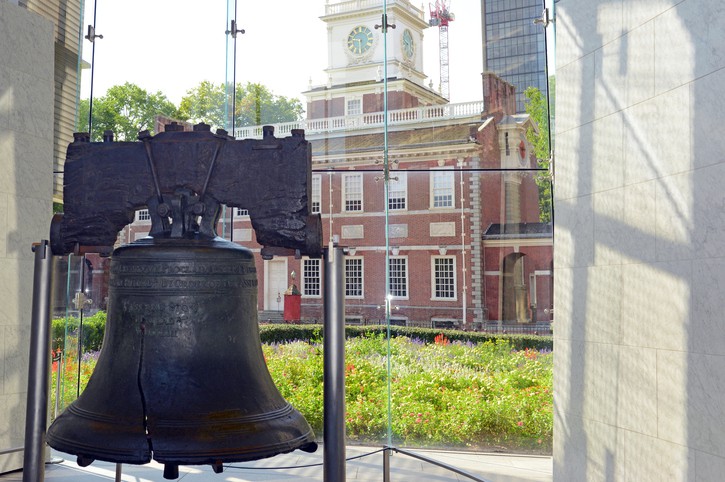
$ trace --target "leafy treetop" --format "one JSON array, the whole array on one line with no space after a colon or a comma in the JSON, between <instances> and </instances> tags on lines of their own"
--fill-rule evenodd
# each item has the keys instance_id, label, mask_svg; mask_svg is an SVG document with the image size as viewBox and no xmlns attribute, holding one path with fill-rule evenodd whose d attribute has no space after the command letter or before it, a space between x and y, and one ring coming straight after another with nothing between
<instances>
[{"instance_id":1,"label":"leafy treetop","mask_svg":"<svg viewBox=\"0 0 725 482\"><path fill-rule=\"evenodd\" d=\"M249 82L245 84L237 84L235 89L234 122L234 127L279 123L300 120L304 111L302 104L298 99L275 95L265 85ZM230 128L227 113L232 106L231 98L225 103L227 93L224 85L203 81L196 87L187 91L187 95L182 98L179 109L180 117L193 123L204 122L215 128Z\"/></svg>"},{"instance_id":2,"label":"leafy treetop","mask_svg":"<svg viewBox=\"0 0 725 482\"><path fill-rule=\"evenodd\" d=\"M227 109L231 109L232 99L228 98L224 84L202 81L199 85L187 91L178 108L161 92L151 93L132 83L127 83L109 88L105 95L93 99L92 141L101 141L104 130L112 130L117 141L136 141L139 131L148 130L154 135L154 119L158 114L182 121L195 123L203 122L211 125L213 129L230 127L227 117ZM249 82L245 84L237 84L235 91L235 127L279 123L300 120L304 112L303 106L298 99L275 95L264 85ZM77 132L90 132L88 123L90 104L88 99L82 99L79 104Z\"/></svg>"},{"instance_id":3,"label":"leafy treetop","mask_svg":"<svg viewBox=\"0 0 725 482\"><path fill-rule=\"evenodd\" d=\"M552 219L552 204L551 177L549 173L550 161L550 148L549 141L550 117L546 97L537 87L528 87L524 92L526 99L526 111L539 128L538 134L532 127L527 130L527 138L534 147L534 152L537 158L537 167L545 170L536 174L536 182L539 189L539 199L540 221L549 223ZM552 92L555 84L551 80L549 88Z\"/></svg>"},{"instance_id":4,"label":"leafy treetop","mask_svg":"<svg viewBox=\"0 0 725 482\"><path fill-rule=\"evenodd\" d=\"M176 119L180 113L162 92L150 93L135 84L127 83L109 88L105 95L93 99L93 110L92 141L101 141L104 130L112 130L117 141L136 141L139 131L148 130L153 134L155 116L162 114ZM78 123L77 127L79 132L89 132L88 119L90 104L88 99L84 99L79 102Z\"/></svg>"}]
</instances>

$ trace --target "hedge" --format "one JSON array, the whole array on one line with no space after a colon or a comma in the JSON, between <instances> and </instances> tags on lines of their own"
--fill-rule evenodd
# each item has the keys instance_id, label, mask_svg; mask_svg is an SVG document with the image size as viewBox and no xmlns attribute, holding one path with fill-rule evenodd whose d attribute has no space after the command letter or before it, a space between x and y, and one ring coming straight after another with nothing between
<instances>
[{"instance_id":1,"label":"hedge","mask_svg":"<svg viewBox=\"0 0 725 482\"><path fill-rule=\"evenodd\" d=\"M102 345L106 321L106 312L99 310L96 314L83 318L82 336L83 340L83 352L99 351ZM52 320L51 333L52 338L51 342L53 351L63 348L63 341L66 337L66 333L76 336L79 329L80 319L76 317L68 317L66 318L58 318Z\"/></svg>"},{"instance_id":2,"label":"hedge","mask_svg":"<svg viewBox=\"0 0 725 482\"><path fill-rule=\"evenodd\" d=\"M536 335L498 334L442 329L396 326L390 326L391 337L406 337L420 340L426 343L434 343L435 337L442 334L450 341L470 342L474 344L492 340L508 340L516 350L530 349L543 350L552 350L553 344L552 337ZM284 343L296 340L308 341L320 341L323 337L323 325L317 324L262 324L260 328L260 336L262 343ZM102 344L106 320L106 312L100 311L92 316L83 318L83 352L98 351ZM52 348L56 350L62 347L66 333L77 333L80 319L73 317L52 319ZM367 326L345 326L346 338L365 337L387 334L387 325L369 325Z\"/></svg>"},{"instance_id":3,"label":"hedge","mask_svg":"<svg viewBox=\"0 0 725 482\"><path fill-rule=\"evenodd\" d=\"M553 347L553 339L549 336L510 334L499 334L443 329L396 326L390 326L391 337L407 337L413 339L418 339L426 343L434 343L436 336L442 334L450 341L470 342L474 344L494 340L508 340L515 350L533 349L551 351ZM321 341L323 336L323 326L319 324L299 325L266 324L260 326L260 338L263 343L283 343L295 340L310 341ZM387 325L368 325L366 326L345 326L345 332L347 338L381 335L387 334Z\"/></svg>"}]
</instances>

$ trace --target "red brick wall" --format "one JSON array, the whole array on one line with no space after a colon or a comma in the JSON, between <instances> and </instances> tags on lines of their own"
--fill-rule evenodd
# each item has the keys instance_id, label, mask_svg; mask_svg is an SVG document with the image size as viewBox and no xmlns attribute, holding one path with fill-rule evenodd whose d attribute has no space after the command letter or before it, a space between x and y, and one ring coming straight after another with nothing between
<instances>
[{"instance_id":1,"label":"red brick wall","mask_svg":"<svg viewBox=\"0 0 725 482\"><path fill-rule=\"evenodd\" d=\"M484 102L485 109L488 113L501 112L505 114L515 114L516 110L515 101L515 87L492 73L482 73L483 80Z\"/></svg>"},{"instance_id":2,"label":"red brick wall","mask_svg":"<svg viewBox=\"0 0 725 482\"><path fill-rule=\"evenodd\" d=\"M337 97L330 100L317 100L307 103L307 119L316 119L332 117L337 117L345 115L345 108L344 97Z\"/></svg>"}]
</instances>

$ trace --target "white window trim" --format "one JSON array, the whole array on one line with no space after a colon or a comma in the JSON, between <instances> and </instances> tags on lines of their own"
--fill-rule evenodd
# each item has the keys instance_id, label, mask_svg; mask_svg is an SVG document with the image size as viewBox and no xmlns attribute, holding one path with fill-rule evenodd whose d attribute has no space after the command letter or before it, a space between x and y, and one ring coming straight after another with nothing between
<instances>
[{"instance_id":1,"label":"white window trim","mask_svg":"<svg viewBox=\"0 0 725 482\"><path fill-rule=\"evenodd\" d=\"M388 208L392 211L407 211L409 205L408 192L407 185L408 187L407 178L408 180L407 172L403 171L393 171L391 173L392 177L398 177L398 181L391 180L388 189L388 197L387 202L390 207L390 201L391 187L393 184L398 185L402 185L403 196L404 202L405 207L401 208Z\"/></svg>"},{"instance_id":2,"label":"white window trim","mask_svg":"<svg viewBox=\"0 0 725 482\"><path fill-rule=\"evenodd\" d=\"M151 223L151 219L149 209L141 209L136 211L136 215L135 220L138 223L145 224L149 224ZM142 212L143 213L145 213L146 219L141 219Z\"/></svg>"},{"instance_id":3,"label":"white window trim","mask_svg":"<svg viewBox=\"0 0 725 482\"><path fill-rule=\"evenodd\" d=\"M436 301L457 301L458 288L457 277L457 261L456 256L450 255L433 255L430 262L431 268L431 300ZM435 260L437 259L451 259L453 262L452 266L453 274L453 297L436 297L436 283Z\"/></svg>"},{"instance_id":4,"label":"white window trim","mask_svg":"<svg viewBox=\"0 0 725 482\"><path fill-rule=\"evenodd\" d=\"M390 256L389 258L390 260L397 259L405 259L405 277L406 295L402 296L394 295L390 290L390 286L387 287L390 293L391 299L404 300L408 300L410 296L410 265L408 261L408 256L402 255L397 256ZM390 277L389 282L392 281L392 272Z\"/></svg>"},{"instance_id":5,"label":"white window trim","mask_svg":"<svg viewBox=\"0 0 725 482\"><path fill-rule=\"evenodd\" d=\"M361 296L350 296L345 293L345 299L364 299L365 291L365 278L364 274L365 270L364 258L360 256L347 256L345 260L360 260L360 268L361 290ZM345 283L347 286L347 271L345 272ZM345 271L347 266L347 263L345 267ZM345 292L347 291L345 285Z\"/></svg>"},{"instance_id":6,"label":"white window trim","mask_svg":"<svg viewBox=\"0 0 725 482\"><path fill-rule=\"evenodd\" d=\"M362 96L345 96L345 116L358 116L363 114L363 101ZM349 103L358 101L359 107L359 112L351 113L349 107Z\"/></svg>"},{"instance_id":7,"label":"white window trim","mask_svg":"<svg viewBox=\"0 0 725 482\"><path fill-rule=\"evenodd\" d=\"M301 272L300 281L300 291L302 298L313 299L317 299L321 298L324 290L322 275L322 268L321 259L303 257L301 263L300 268ZM317 263L318 269L319 290L319 294L316 295L312 294L306 294L305 284L306 279L304 267L306 261L312 261Z\"/></svg>"},{"instance_id":8,"label":"white window trim","mask_svg":"<svg viewBox=\"0 0 725 482\"><path fill-rule=\"evenodd\" d=\"M321 207L322 179L320 174L313 174L311 180L312 184L311 187L311 191L310 214L317 214L321 213ZM314 203L317 202L317 210L314 209ZM314 188L317 187L317 189Z\"/></svg>"},{"instance_id":9,"label":"white window trim","mask_svg":"<svg viewBox=\"0 0 725 482\"><path fill-rule=\"evenodd\" d=\"M439 210L452 209L456 209L456 199L455 172L450 169L438 168L436 169L431 169L429 177L429 205L430 209ZM436 172L443 172L451 176L451 206L435 206L434 176Z\"/></svg>"},{"instance_id":10,"label":"white window trim","mask_svg":"<svg viewBox=\"0 0 725 482\"><path fill-rule=\"evenodd\" d=\"M342 175L342 184L341 188L342 200L341 210L345 213L364 213L364 177L362 173L358 172L356 173L347 173ZM350 177L359 177L360 181L360 210L347 210L347 197L346 180Z\"/></svg>"}]
</instances>

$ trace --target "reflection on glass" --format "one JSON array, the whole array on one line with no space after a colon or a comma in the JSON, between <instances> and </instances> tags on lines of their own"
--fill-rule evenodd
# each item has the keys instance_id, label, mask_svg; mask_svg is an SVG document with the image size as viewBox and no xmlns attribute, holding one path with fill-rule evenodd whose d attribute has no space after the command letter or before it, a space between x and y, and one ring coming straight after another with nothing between
<instances>
[{"instance_id":1,"label":"reflection on glass","mask_svg":"<svg viewBox=\"0 0 725 482\"><path fill-rule=\"evenodd\" d=\"M526 85L541 86L540 35L532 20L542 12L537 0L493 1L454 4L456 18L450 25L450 50L442 48L439 26L431 23L434 6L425 9L408 0L328 1L311 9L305 2L283 2L290 17L307 26L304 36L292 42L272 29L254 29L252 19L270 18L270 5L251 5L237 11L234 4L187 8L186 17L204 26L206 51L215 64L197 64L197 56L119 71L109 67L118 46L129 42L127 35L114 34L116 7L99 6L97 68L98 116L113 85L140 84L157 114L151 131L158 132L168 120L191 123L203 121L220 128L231 128L235 138L261 138L263 124L274 124L276 137L288 136L292 129L303 128L313 151L309 211L321 214L324 241L337 237L350 251L345 263L346 324L371 325L389 322L393 326L490 332L549 334L553 302L551 182L542 159L548 158L548 145L541 150L535 137L544 131L522 110L522 92L489 71L517 76ZM428 440L423 425L444 424L453 438L438 437L429 444L492 448L498 435L480 430L458 433L435 413L442 412L434 400L407 405L398 402L406 385L432 379L431 372L408 378L407 367L445 356L437 351L452 348L444 335L434 343L396 340L393 347L408 358L397 358L390 374L384 373L384 357L359 359L348 369L348 381L369 405L349 403L348 427L360 441L384 441L386 431L384 379L406 380L393 386L393 431L397 442L417 445ZM248 212L242 207L224 207L217 231L221 236L253 249L259 281L258 312L261 323L282 321L285 295L295 273L302 299L300 323L322 322L323 271L320 259L281 257L262 259ZM149 234L149 211L139 210L133 223L119 234L119 243L129 243ZM142 83L135 70L157 71L179 66L172 88ZM93 309L79 310L72 302L78 281L66 285L66 299L56 301L76 317L91 317ZM490 416L483 400L473 398L462 403L482 420ZM151 124L137 119L126 132L117 130L117 139L134 139L134 131ZM445 88L440 56L450 54L450 83ZM383 7L397 28L381 31ZM146 42L157 41L151 22L137 30L149 33ZM232 39L230 20L247 32ZM102 310L103 291L87 296ZM474 350L466 355L479 360L493 355ZM131 114L130 104L117 104L117 112ZM362 377L364 364L375 367L369 378ZM486 22L485 35L479 43L482 14ZM189 75L189 70L204 70L206 78ZM74 334L69 327L65 344L70 347ZM365 352L364 339L351 349ZM535 392L545 406L547 394ZM509 64L525 59L515 70ZM425 385L430 393L441 388ZM505 422L517 427L520 419ZM299 394L291 387L288 398ZM81 269L68 266L68 274Z\"/></svg>"},{"instance_id":2,"label":"reflection on glass","mask_svg":"<svg viewBox=\"0 0 725 482\"><path fill-rule=\"evenodd\" d=\"M540 90L546 97L547 87L545 35L544 29L533 21L541 17L544 6L543 0L514 0L510 1L494 0L484 0L482 3L485 28L485 62L484 71L491 70L516 87L516 111L521 113L526 112L525 105L526 99L524 94L527 88L534 87Z\"/></svg>"},{"instance_id":3,"label":"reflection on glass","mask_svg":"<svg viewBox=\"0 0 725 482\"><path fill-rule=\"evenodd\" d=\"M78 256L70 255L55 259L51 342L53 354L52 381L50 402L53 417L79 395L89 378L101 347L105 324L105 314L108 291L108 259L95 255Z\"/></svg>"}]
</instances>

